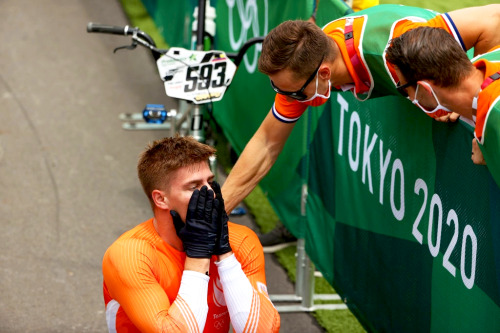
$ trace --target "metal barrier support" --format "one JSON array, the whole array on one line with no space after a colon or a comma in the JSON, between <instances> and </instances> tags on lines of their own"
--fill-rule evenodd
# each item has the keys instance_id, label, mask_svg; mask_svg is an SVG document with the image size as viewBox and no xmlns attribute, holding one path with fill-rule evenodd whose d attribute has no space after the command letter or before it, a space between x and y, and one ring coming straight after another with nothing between
<instances>
[{"instance_id":1,"label":"metal barrier support","mask_svg":"<svg viewBox=\"0 0 500 333\"><path fill-rule=\"evenodd\" d=\"M348 308L344 303L339 303L342 300L338 294L315 294L315 277L322 276L318 271L316 275L314 264L313 264L305 251L305 239L298 239L297 243L296 260L296 271L295 294L282 294L270 295L270 298L273 303L282 303L289 302L298 304L287 305L275 304L276 309L281 313L290 312L310 312L318 310L343 310ZM307 184L302 185L301 212L302 216L306 217ZM315 304L316 300L321 301L334 301L338 303Z\"/></svg>"}]
</instances>

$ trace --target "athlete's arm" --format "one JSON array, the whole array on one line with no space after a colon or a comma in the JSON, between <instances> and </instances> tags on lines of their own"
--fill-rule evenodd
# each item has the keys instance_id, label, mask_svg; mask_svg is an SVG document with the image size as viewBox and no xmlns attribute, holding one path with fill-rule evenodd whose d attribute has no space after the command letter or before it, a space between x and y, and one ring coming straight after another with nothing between
<instances>
[{"instance_id":1,"label":"athlete's arm","mask_svg":"<svg viewBox=\"0 0 500 333\"><path fill-rule=\"evenodd\" d=\"M230 212L255 188L260 181L269 171L274 164L278 156L282 150L295 124L282 122L276 119L271 110L246 146L222 187L222 191L225 202L226 211Z\"/></svg>"},{"instance_id":2,"label":"athlete's arm","mask_svg":"<svg viewBox=\"0 0 500 333\"><path fill-rule=\"evenodd\" d=\"M278 332L280 327L280 318L278 313L268 296L265 277L264 256L260 243L256 235L253 232L243 236L243 241L233 246L238 254L238 259L232 252L220 257L220 261L216 263L226 303L235 332ZM233 239L236 236L231 235Z\"/></svg>"},{"instance_id":3,"label":"athlete's arm","mask_svg":"<svg viewBox=\"0 0 500 333\"><path fill-rule=\"evenodd\" d=\"M452 19L461 35L467 50L474 47L474 55L482 54L485 53L496 45L500 45L500 4L491 4L483 6L459 9L448 13Z\"/></svg>"},{"instance_id":4,"label":"athlete's arm","mask_svg":"<svg viewBox=\"0 0 500 333\"><path fill-rule=\"evenodd\" d=\"M106 254L103 261L103 272L104 280L111 296L120 306L135 326L142 332L184 332L203 331L208 311L207 297L209 277L202 273L191 270L184 270L176 299L171 304L166 293L158 282L154 273L157 268L155 250L149 245L136 240L132 240L126 243L111 247ZM191 269L198 267L202 270L203 263L191 262ZM203 261L209 259L197 259ZM178 279L176 276L171 279Z\"/></svg>"}]
</instances>

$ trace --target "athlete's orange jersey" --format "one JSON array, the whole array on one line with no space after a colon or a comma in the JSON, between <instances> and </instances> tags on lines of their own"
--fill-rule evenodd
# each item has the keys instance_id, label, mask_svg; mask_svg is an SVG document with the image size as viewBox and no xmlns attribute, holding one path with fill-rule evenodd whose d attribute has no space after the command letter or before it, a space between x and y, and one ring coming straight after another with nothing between
<instances>
[{"instance_id":1,"label":"athlete's orange jersey","mask_svg":"<svg viewBox=\"0 0 500 333\"><path fill-rule=\"evenodd\" d=\"M408 18L395 22L392 29L392 34L391 39L396 38L400 36L404 33L415 28L422 26L434 27L441 28L445 30L454 37L461 46L465 51L465 46L460 35L453 22L450 16L446 13L438 16L424 23L420 22L415 22ZM386 62L389 69L394 82L395 84L399 81L392 65Z\"/></svg>"},{"instance_id":2,"label":"athlete's orange jersey","mask_svg":"<svg viewBox=\"0 0 500 333\"><path fill-rule=\"evenodd\" d=\"M373 50L364 50L360 45L364 37L371 38L375 38L366 36L371 32L366 29L367 22L370 18L370 14L360 15L364 12L360 12L358 16L353 16L352 27L354 49L359 65L355 66L352 61L352 55L349 54L344 33L346 29L346 23L349 18L344 18L338 19L327 24L323 29L326 34L335 41L349 73L355 84L335 88L345 90L351 90L358 99L362 100L369 98L375 84L372 73L375 69L370 67L365 58L365 52L373 53ZM462 39L451 18L448 14L441 14L427 21L417 17L406 17L394 22L385 29L389 31L388 38L385 43L394 38L399 36L405 32L420 26L426 26L443 28L455 37L464 49L464 45ZM297 101L288 101L284 95L276 94L275 100L272 111L276 118L283 122L296 122L309 106L317 106L326 102L326 99L317 98L311 102L301 103ZM398 79L391 65L385 61L385 52L381 51L380 56L384 60L377 66L385 66L387 80L391 80L394 87ZM443 115L438 112L429 116L436 117ZM363 99L358 98L358 94L364 94L367 96Z\"/></svg>"},{"instance_id":3,"label":"athlete's orange jersey","mask_svg":"<svg viewBox=\"0 0 500 333\"><path fill-rule=\"evenodd\" d=\"M481 90L478 95L477 104L476 118L475 135L479 142L483 144L484 128L488 113L498 104L500 95L500 80L495 80ZM500 72L500 61L495 62L484 59L480 59L472 63L475 67L484 71L484 79L485 79L494 74ZM488 52L494 51L492 49ZM494 49L500 48L499 46Z\"/></svg>"},{"instance_id":4,"label":"athlete's orange jersey","mask_svg":"<svg viewBox=\"0 0 500 333\"><path fill-rule=\"evenodd\" d=\"M152 218L120 236L108 249L103 258L104 296L108 329L117 332L196 332L198 327L195 317L187 302L178 294L184 271L185 252L178 251L163 241L155 230ZM249 229L238 224L228 223L228 227L231 247L237 260L241 264L241 268L254 290L251 299L250 313L246 325L245 332L279 332L280 322L279 316L267 295L262 247L256 235ZM207 296L208 312L203 332L229 332L230 318L214 257L211 261L209 278L196 272L192 273L201 275L201 279L209 279Z\"/></svg>"}]
</instances>

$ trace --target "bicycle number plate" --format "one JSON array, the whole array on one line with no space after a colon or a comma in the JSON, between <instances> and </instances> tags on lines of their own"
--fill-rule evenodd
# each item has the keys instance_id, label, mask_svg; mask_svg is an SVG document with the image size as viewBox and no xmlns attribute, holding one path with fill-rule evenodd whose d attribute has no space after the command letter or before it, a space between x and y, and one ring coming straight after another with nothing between
<instances>
[{"instance_id":1,"label":"bicycle number plate","mask_svg":"<svg viewBox=\"0 0 500 333\"><path fill-rule=\"evenodd\" d=\"M157 61L157 66L161 77L165 85L166 94L171 97L191 101L198 104L221 100L227 88L230 84L236 70L236 66L226 55L223 51L197 51L174 47L169 49L167 53L161 56Z\"/></svg>"}]
</instances>

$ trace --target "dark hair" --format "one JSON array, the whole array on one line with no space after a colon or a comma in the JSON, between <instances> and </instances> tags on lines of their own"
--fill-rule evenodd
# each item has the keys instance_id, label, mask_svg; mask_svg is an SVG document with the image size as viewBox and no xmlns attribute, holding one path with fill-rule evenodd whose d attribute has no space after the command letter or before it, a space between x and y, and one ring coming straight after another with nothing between
<instances>
[{"instance_id":1,"label":"dark hair","mask_svg":"<svg viewBox=\"0 0 500 333\"><path fill-rule=\"evenodd\" d=\"M212 147L197 141L192 137L183 137L177 136L175 137L167 137L149 144L144 152L140 156L137 168L138 172L138 176L144 191L153 206L152 192L156 189L165 189L168 185L172 172L180 168L206 161L215 154L216 150Z\"/></svg>"},{"instance_id":2,"label":"dark hair","mask_svg":"<svg viewBox=\"0 0 500 333\"><path fill-rule=\"evenodd\" d=\"M323 57L327 60L333 56L325 57L333 49L331 45L331 40L318 26L311 22L299 20L290 20L282 23L269 32L263 41L262 50L258 64L259 71L267 75L271 75L287 68L294 72L297 78L304 78L309 77L319 64Z\"/></svg>"},{"instance_id":3,"label":"dark hair","mask_svg":"<svg viewBox=\"0 0 500 333\"><path fill-rule=\"evenodd\" d=\"M455 87L467 76L472 72L473 66L466 54L454 38L448 32L441 28L423 27L418 27L407 32L392 40L386 52L386 58L388 62L396 66L402 74L407 82L416 82L420 80L433 80L437 85L445 87Z\"/></svg>"}]
</instances>

